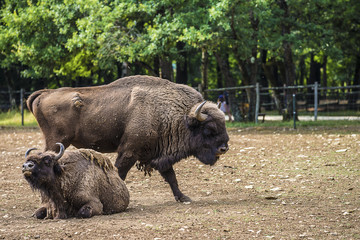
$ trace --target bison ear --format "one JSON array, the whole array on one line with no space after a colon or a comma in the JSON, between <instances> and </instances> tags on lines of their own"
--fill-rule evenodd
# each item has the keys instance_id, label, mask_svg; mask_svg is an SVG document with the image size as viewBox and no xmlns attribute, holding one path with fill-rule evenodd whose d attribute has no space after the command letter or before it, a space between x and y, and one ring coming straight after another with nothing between
<instances>
[{"instance_id":1,"label":"bison ear","mask_svg":"<svg viewBox=\"0 0 360 240\"><path fill-rule=\"evenodd\" d=\"M63 171L63 167L58 164L55 164L53 169L54 169L55 176L56 175L61 175Z\"/></svg>"}]
</instances>

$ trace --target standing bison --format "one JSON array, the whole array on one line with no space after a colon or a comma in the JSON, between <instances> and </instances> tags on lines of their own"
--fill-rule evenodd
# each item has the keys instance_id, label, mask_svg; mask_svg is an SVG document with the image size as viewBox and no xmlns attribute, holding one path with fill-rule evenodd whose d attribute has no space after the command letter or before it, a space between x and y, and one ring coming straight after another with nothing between
<instances>
[{"instance_id":1,"label":"standing bison","mask_svg":"<svg viewBox=\"0 0 360 240\"><path fill-rule=\"evenodd\" d=\"M229 138L226 131L224 114L219 110L216 104L204 101L200 93L188 86L178 84L159 78L147 76L129 76L103 86L74 88L62 88L54 90L46 89L35 92L28 98L27 103L29 109L34 114L45 137L45 150L57 150L56 142L62 142L66 148L71 144L78 148L91 148L101 152L117 152L118 156L115 163L120 177L124 180L131 167L138 161L138 167L149 173L153 168L159 171L164 178L169 184L177 201L190 201L190 198L186 196L180 191L172 165L184 158L194 156L205 164L212 165L218 160L219 156L227 151Z\"/></svg>"},{"instance_id":2,"label":"standing bison","mask_svg":"<svg viewBox=\"0 0 360 240\"><path fill-rule=\"evenodd\" d=\"M93 150L81 149L74 151L64 153L64 146L60 144L60 152L57 154L50 152L39 153L35 155L28 155L34 149L30 149L25 153L26 161L23 165L23 175L32 188L40 191L42 198L43 206L37 210L34 215L38 218L65 218L73 216L83 218L88 218L96 215L117 213L125 210L129 203L129 193L124 183L120 178L110 160Z\"/></svg>"}]
</instances>

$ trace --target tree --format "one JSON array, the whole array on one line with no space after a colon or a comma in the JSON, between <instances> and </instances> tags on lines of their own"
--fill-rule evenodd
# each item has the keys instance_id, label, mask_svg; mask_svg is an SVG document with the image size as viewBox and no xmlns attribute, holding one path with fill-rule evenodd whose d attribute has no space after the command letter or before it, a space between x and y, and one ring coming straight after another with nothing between
<instances>
[{"instance_id":1,"label":"tree","mask_svg":"<svg viewBox=\"0 0 360 240\"><path fill-rule=\"evenodd\" d=\"M57 86L65 84L71 85L71 80L77 77L88 77L93 73L90 69L94 67L92 60L94 56L91 52L84 48L74 51L68 48L68 42L77 30L77 21L82 13L81 6L68 0L66 4L58 3L55 1L40 1L33 4L32 1L19 1L15 4L10 4L2 10L2 21L5 26L3 30L14 35L11 43L13 54L8 54L6 59L10 59L12 63L20 62L25 67L21 73L24 77L36 79L44 79L46 85L57 85ZM69 74L72 77L68 78Z\"/></svg>"},{"instance_id":2,"label":"tree","mask_svg":"<svg viewBox=\"0 0 360 240\"><path fill-rule=\"evenodd\" d=\"M194 86L201 82L205 89L217 86L234 87L241 85L254 85L258 83L275 87L286 85L309 84L317 80L323 85L336 86L348 84L360 84L360 40L359 21L360 2L354 0L342 1L323 0L319 1L299 0L218 0L190 1L152 0L143 2L126 0L68 0L64 1L50 0L5 0L0 7L0 66L2 74L0 82L7 86L11 95L11 90L24 86L29 89L48 87L87 85L107 83L121 76L136 74L146 74L163 77L176 82L190 84ZM279 91L275 91L273 96L279 111L287 107L285 119L291 118L293 111L290 97L283 102ZM229 91L232 112L237 121L243 120L238 107L239 97L237 91ZM246 94L250 109L247 120L253 121L255 117L255 92L253 88L248 88ZM355 103L359 97L354 88L348 102Z\"/></svg>"}]
</instances>

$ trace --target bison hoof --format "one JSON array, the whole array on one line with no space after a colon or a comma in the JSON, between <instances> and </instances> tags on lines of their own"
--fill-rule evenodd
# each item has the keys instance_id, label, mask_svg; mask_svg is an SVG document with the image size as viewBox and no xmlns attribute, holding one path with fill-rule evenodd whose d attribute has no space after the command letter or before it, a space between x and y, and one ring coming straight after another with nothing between
<instances>
[{"instance_id":1,"label":"bison hoof","mask_svg":"<svg viewBox=\"0 0 360 240\"><path fill-rule=\"evenodd\" d=\"M78 216L76 217L83 218L88 218L92 217L92 207L91 207L87 205L83 206L78 212Z\"/></svg>"},{"instance_id":2,"label":"bison hoof","mask_svg":"<svg viewBox=\"0 0 360 240\"><path fill-rule=\"evenodd\" d=\"M33 216L34 216L38 219L45 219L47 215L47 209L44 207L42 207L38 209L34 212Z\"/></svg>"},{"instance_id":3,"label":"bison hoof","mask_svg":"<svg viewBox=\"0 0 360 240\"><path fill-rule=\"evenodd\" d=\"M192 202L192 200L188 197L184 195L180 197L176 196L175 195L175 200L179 202Z\"/></svg>"}]
</instances>

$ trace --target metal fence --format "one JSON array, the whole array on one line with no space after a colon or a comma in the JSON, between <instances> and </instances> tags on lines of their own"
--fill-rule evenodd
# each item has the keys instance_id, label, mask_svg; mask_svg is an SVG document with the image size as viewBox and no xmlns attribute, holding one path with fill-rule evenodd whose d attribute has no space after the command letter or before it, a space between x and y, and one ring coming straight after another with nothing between
<instances>
[{"instance_id":1,"label":"metal fence","mask_svg":"<svg viewBox=\"0 0 360 240\"><path fill-rule=\"evenodd\" d=\"M316 83L312 85L300 86L266 87L263 87L258 84L254 85L228 88L208 89L202 91L207 93L207 98L212 101L216 102L219 95L221 95L232 92L235 93L236 99L239 106L243 106L248 104L246 89L252 88L256 90L256 99L255 120L258 121L258 116L268 112L272 114L281 114L281 110L279 106L286 108L287 100L290 96L289 91L295 92L297 114L299 115L303 112L309 112L314 114L314 119L316 120L319 113L337 111L351 110L360 111L360 85L337 87L322 87ZM0 91L0 111L19 110L22 114L22 123L23 125L24 113L24 109L26 108L25 99L32 93L21 90L15 91ZM202 93L201 88L197 89Z\"/></svg>"},{"instance_id":2,"label":"metal fence","mask_svg":"<svg viewBox=\"0 0 360 240\"><path fill-rule=\"evenodd\" d=\"M24 125L24 111L26 107L25 100L31 93L32 92L27 92L23 89L15 91L0 91L0 112L2 112L12 110L20 111L21 112L22 120L22 125Z\"/></svg>"},{"instance_id":3,"label":"metal fence","mask_svg":"<svg viewBox=\"0 0 360 240\"><path fill-rule=\"evenodd\" d=\"M337 87L323 87L316 83L315 84L303 86L293 86L273 87L263 87L258 84L247 86L205 90L208 99L216 102L219 95L235 93L237 104L240 107L248 104L246 89L252 88L256 90L256 102L255 117L256 123L260 112L262 115L267 112L280 115L287 106L289 98L293 98L292 94L295 93L297 115L306 113L314 115L314 119L317 120L318 114L328 113L336 111L344 111L349 110L356 111L360 111L360 85Z\"/></svg>"}]
</instances>

